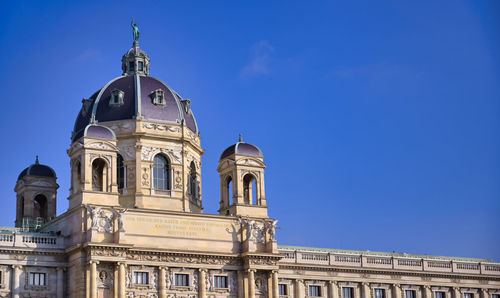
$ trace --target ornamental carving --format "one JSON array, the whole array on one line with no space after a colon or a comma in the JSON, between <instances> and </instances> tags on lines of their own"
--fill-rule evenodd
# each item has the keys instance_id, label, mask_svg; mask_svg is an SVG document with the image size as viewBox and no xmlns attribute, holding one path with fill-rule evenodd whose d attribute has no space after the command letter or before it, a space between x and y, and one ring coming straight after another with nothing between
<instances>
[{"instance_id":1,"label":"ornamental carving","mask_svg":"<svg viewBox=\"0 0 500 298\"><path fill-rule=\"evenodd\" d=\"M31 181L30 185L46 187L52 187L54 186L50 183L45 181L37 180L32 182Z\"/></svg>"},{"instance_id":2,"label":"ornamental carving","mask_svg":"<svg viewBox=\"0 0 500 298\"><path fill-rule=\"evenodd\" d=\"M241 178L243 178L247 173L248 175L248 173L253 175L254 177L259 178L260 178L260 173L257 171L245 170L241 170Z\"/></svg>"},{"instance_id":3,"label":"ornamental carving","mask_svg":"<svg viewBox=\"0 0 500 298\"><path fill-rule=\"evenodd\" d=\"M122 124L114 125L110 127L113 131L118 132L127 132L133 130L134 126L134 124L132 123L124 123Z\"/></svg>"},{"instance_id":4,"label":"ornamental carving","mask_svg":"<svg viewBox=\"0 0 500 298\"><path fill-rule=\"evenodd\" d=\"M111 211L105 210L99 207L92 207L88 205L85 205L85 209L86 208L91 219L91 230L95 230L99 232L105 232L109 233L113 232L113 214Z\"/></svg>"},{"instance_id":5,"label":"ornamental carving","mask_svg":"<svg viewBox=\"0 0 500 298\"><path fill-rule=\"evenodd\" d=\"M275 265L276 263L276 261L272 259L262 258L254 258L256 259L251 259L249 260L250 264L257 265Z\"/></svg>"},{"instance_id":6,"label":"ornamental carving","mask_svg":"<svg viewBox=\"0 0 500 298\"><path fill-rule=\"evenodd\" d=\"M116 149L111 146L102 142L98 142L94 143L86 144L85 147L88 148L98 149L105 150L114 150Z\"/></svg>"},{"instance_id":7,"label":"ornamental carving","mask_svg":"<svg viewBox=\"0 0 500 298\"><path fill-rule=\"evenodd\" d=\"M265 229L268 234L269 234L271 242L272 241L276 240L275 238L276 234L277 224L278 220L273 220L269 222L268 221L264 221Z\"/></svg>"},{"instance_id":8,"label":"ornamental carving","mask_svg":"<svg viewBox=\"0 0 500 298\"><path fill-rule=\"evenodd\" d=\"M108 263L104 263L106 264L99 264L97 267L98 276L97 280L97 284L98 288L102 288L109 289L113 288L113 282L114 278L113 273L114 275L114 270L112 264Z\"/></svg>"},{"instance_id":9,"label":"ornamental carving","mask_svg":"<svg viewBox=\"0 0 500 298\"><path fill-rule=\"evenodd\" d=\"M141 152L142 158L142 160L149 161L151 161L155 155L159 153L163 153L167 155L171 158L172 163L176 164L180 164L182 161L181 149L171 148L156 148L148 146L142 146Z\"/></svg>"},{"instance_id":10,"label":"ornamental carving","mask_svg":"<svg viewBox=\"0 0 500 298\"><path fill-rule=\"evenodd\" d=\"M260 295L267 295L267 274L263 272L257 272L255 275L255 294Z\"/></svg>"},{"instance_id":11,"label":"ornamental carving","mask_svg":"<svg viewBox=\"0 0 500 298\"><path fill-rule=\"evenodd\" d=\"M101 247L92 247L92 248L88 250L88 256L95 256L114 257L125 257L126 253L126 251L122 250L118 250Z\"/></svg>"},{"instance_id":12,"label":"ornamental carving","mask_svg":"<svg viewBox=\"0 0 500 298\"><path fill-rule=\"evenodd\" d=\"M238 217L238 219L241 225L245 228L247 240L256 242L257 243L264 243L265 241L265 230L264 223L260 221L252 219L251 220L248 216L246 217Z\"/></svg>"},{"instance_id":13,"label":"ornamental carving","mask_svg":"<svg viewBox=\"0 0 500 298\"><path fill-rule=\"evenodd\" d=\"M146 129L156 130L161 131L167 131L171 132L180 133L181 131L180 127L176 127L162 124L150 123L143 123L142 127Z\"/></svg>"},{"instance_id":14,"label":"ornamental carving","mask_svg":"<svg viewBox=\"0 0 500 298\"><path fill-rule=\"evenodd\" d=\"M153 267L152 267L140 265L138 266L128 266L127 268L126 281L126 286L129 288L142 288L155 289L157 288L158 274L157 270ZM135 284L134 281L134 272L138 272L136 271L143 272L147 272L148 280L147 284Z\"/></svg>"},{"instance_id":15,"label":"ornamental carving","mask_svg":"<svg viewBox=\"0 0 500 298\"><path fill-rule=\"evenodd\" d=\"M187 130L187 137L189 138L196 143L198 143L198 135L197 135L193 133L189 130Z\"/></svg>"},{"instance_id":16,"label":"ornamental carving","mask_svg":"<svg viewBox=\"0 0 500 298\"><path fill-rule=\"evenodd\" d=\"M174 177L175 184L174 188L177 189L183 190L182 189L182 183L181 172L179 171L175 171L175 179Z\"/></svg>"},{"instance_id":17,"label":"ornamental carving","mask_svg":"<svg viewBox=\"0 0 500 298\"><path fill-rule=\"evenodd\" d=\"M142 186L148 187L150 185L149 172L149 168L145 168L147 167L143 168L142 169L142 176L141 174L142 182Z\"/></svg>"},{"instance_id":18,"label":"ornamental carving","mask_svg":"<svg viewBox=\"0 0 500 298\"><path fill-rule=\"evenodd\" d=\"M94 159L99 158L103 159L108 162L107 163L109 166L111 163L111 157L110 155L106 155L100 154L90 153L89 156L89 160L91 164Z\"/></svg>"},{"instance_id":19,"label":"ornamental carving","mask_svg":"<svg viewBox=\"0 0 500 298\"><path fill-rule=\"evenodd\" d=\"M185 151L186 161L189 166L192 161L194 163L197 169L197 170L201 169L201 163L198 159L198 158L194 156L194 155L187 151Z\"/></svg>"}]
</instances>

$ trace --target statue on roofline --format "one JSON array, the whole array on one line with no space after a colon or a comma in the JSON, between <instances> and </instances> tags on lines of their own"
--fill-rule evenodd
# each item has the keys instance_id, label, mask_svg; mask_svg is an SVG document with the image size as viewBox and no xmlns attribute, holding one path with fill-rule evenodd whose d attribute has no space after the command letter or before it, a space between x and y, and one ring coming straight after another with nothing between
<instances>
[{"instance_id":1,"label":"statue on roofline","mask_svg":"<svg viewBox=\"0 0 500 298\"><path fill-rule=\"evenodd\" d=\"M140 32L137 24L134 23L134 18L132 18L131 27L132 25L133 31L133 36L134 42L137 42L140 36Z\"/></svg>"}]
</instances>

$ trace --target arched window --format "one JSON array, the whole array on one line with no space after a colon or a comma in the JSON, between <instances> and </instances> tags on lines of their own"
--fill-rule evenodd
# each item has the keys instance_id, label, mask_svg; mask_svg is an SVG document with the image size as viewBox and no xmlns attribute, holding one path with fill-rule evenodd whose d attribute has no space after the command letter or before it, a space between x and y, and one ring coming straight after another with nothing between
<instances>
[{"instance_id":1,"label":"arched window","mask_svg":"<svg viewBox=\"0 0 500 298\"><path fill-rule=\"evenodd\" d=\"M170 166L167 158L159 154L154 157L153 178L153 186L155 189L166 190L170 190L170 181L169 176L170 170Z\"/></svg>"},{"instance_id":2,"label":"arched window","mask_svg":"<svg viewBox=\"0 0 500 298\"><path fill-rule=\"evenodd\" d=\"M47 200L45 196L40 194L36 196L35 197L33 202L34 204L33 213L33 217L36 218L47 218Z\"/></svg>"},{"instance_id":3,"label":"arched window","mask_svg":"<svg viewBox=\"0 0 500 298\"><path fill-rule=\"evenodd\" d=\"M231 201L233 198L233 190L232 177L230 176L228 176L227 180L226 178L224 193L226 206L224 207L228 207L231 205Z\"/></svg>"},{"instance_id":4,"label":"arched window","mask_svg":"<svg viewBox=\"0 0 500 298\"><path fill-rule=\"evenodd\" d=\"M123 192L122 191L125 186L125 169L122 156L118 154L117 159L117 183L119 192Z\"/></svg>"},{"instance_id":5,"label":"arched window","mask_svg":"<svg viewBox=\"0 0 500 298\"><path fill-rule=\"evenodd\" d=\"M246 174L243 179L244 200L244 204L248 204L249 205L251 204L255 205L256 199L256 180L254 176L250 174Z\"/></svg>"},{"instance_id":6,"label":"arched window","mask_svg":"<svg viewBox=\"0 0 500 298\"><path fill-rule=\"evenodd\" d=\"M190 171L188 179L188 192L193 200L197 199L198 197L198 188L197 175L196 168L194 162L191 162L190 167Z\"/></svg>"},{"instance_id":7,"label":"arched window","mask_svg":"<svg viewBox=\"0 0 500 298\"><path fill-rule=\"evenodd\" d=\"M97 158L99 159L95 159L92 163L92 189L95 191L103 191L104 181L104 169L106 164L104 160Z\"/></svg>"}]
</instances>

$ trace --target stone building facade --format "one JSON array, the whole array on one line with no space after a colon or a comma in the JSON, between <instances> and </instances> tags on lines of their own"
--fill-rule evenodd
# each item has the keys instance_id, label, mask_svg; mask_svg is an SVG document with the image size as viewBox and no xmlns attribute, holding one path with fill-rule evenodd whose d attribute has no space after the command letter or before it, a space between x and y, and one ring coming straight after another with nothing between
<instances>
[{"instance_id":1,"label":"stone building facade","mask_svg":"<svg viewBox=\"0 0 500 298\"><path fill-rule=\"evenodd\" d=\"M122 75L112 80L83 102L73 130L72 142L68 150L71 170L71 183L68 211L56 216L57 183L56 172L37 161L21 173L15 186L17 205L15 228L0 228L0 297L112 297L209 298L236 297L255 298L259 297L400 298L500 298L500 264L488 260L299 247L279 246L275 237L277 221L268 217L264 173L266 168L263 152L256 146L240 140L222 153L219 164L221 195L219 214L203 214L201 159L203 152L198 128L189 100L182 97L162 81L150 76L150 57L140 48L137 39L122 58Z\"/></svg>"}]
</instances>

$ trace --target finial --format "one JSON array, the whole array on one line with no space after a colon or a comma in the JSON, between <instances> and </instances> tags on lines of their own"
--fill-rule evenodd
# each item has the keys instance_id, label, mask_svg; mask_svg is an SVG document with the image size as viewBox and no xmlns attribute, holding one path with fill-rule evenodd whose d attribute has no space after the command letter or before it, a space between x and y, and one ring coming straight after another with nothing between
<instances>
[{"instance_id":1,"label":"finial","mask_svg":"<svg viewBox=\"0 0 500 298\"><path fill-rule=\"evenodd\" d=\"M133 33L134 45L138 43L137 42L140 36L140 32L137 24L134 23L134 18L132 17L131 25L133 29Z\"/></svg>"},{"instance_id":2,"label":"finial","mask_svg":"<svg viewBox=\"0 0 500 298\"><path fill-rule=\"evenodd\" d=\"M239 133L239 142L242 142L242 135L243 134Z\"/></svg>"},{"instance_id":3,"label":"finial","mask_svg":"<svg viewBox=\"0 0 500 298\"><path fill-rule=\"evenodd\" d=\"M39 158L37 154L36 157L35 164L37 164L38 166L39 162Z\"/></svg>"}]
</instances>

